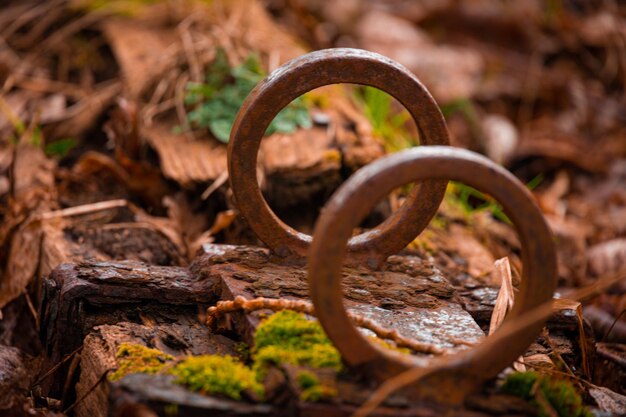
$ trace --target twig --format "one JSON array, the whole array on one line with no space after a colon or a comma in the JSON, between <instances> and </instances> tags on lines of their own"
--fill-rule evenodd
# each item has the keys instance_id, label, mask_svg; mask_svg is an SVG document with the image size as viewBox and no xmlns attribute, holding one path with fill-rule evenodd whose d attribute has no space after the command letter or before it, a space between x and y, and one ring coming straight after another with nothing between
<instances>
[{"instance_id":1,"label":"twig","mask_svg":"<svg viewBox=\"0 0 626 417\"><path fill-rule=\"evenodd\" d=\"M623 309L620 313L615 319L612 323L611 325L604 335L602 336L601 341L605 341L608 337L613 329L620 319L626 312L626 309Z\"/></svg>"},{"instance_id":2,"label":"twig","mask_svg":"<svg viewBox=\"0 0 626 417\"><path fill-rule=\"evenodd\" d=\"M88 396L102 383L111 370L112 369L106 369L93 386L70 406L61 413L66 414L67 414L71 411Z\"/></svg>"},{"instance_id":3,"label":"twig","mask_svg":"<svg viewBox=\"0 0 626 417\"><path fill-rule=\"evenodd\" d=\"M65 382L63 387L61 403L61 409L67 404L68 398L70 391L71 385L75 375L78 367L81 360L81 354L76 354L71 362L67 373Z\"/></svg>"},{"instance_id":4,"label":"twig","mask_svg":"<svg viewBox=\"0 0 626 417\"><path fill-rule=\"evenodd\" d=\"M58 369L65 363L69 360L73 358L76 354L82 350L83 346L82 345L76 349L72 352L63 358L60 362L56 364L51 368L43 375L40 377L32 384L31 389L39 384Z\"/></svg>"},{"instance_id":5,"label":"twig","mask_svg":"<svg viewBox=\"0 0 626 417\"><path fill-rule=\"evenodd\" d=\"M228 180L228 173L229 172L225 171L217 177L210 186L208 186L206 190L201 194L201 200L205 200Z\"/></svg>"},{"instance_id":6,"label":"twig","mask_svg":"<svg viewBox=\"0 0 626 417\"><path fill-rule=\"evenodd\" d=\"M530 393L535 399L540 406L543 411L550 417L559 417L558 413L554 409L550 403L547 400L543 394L539 386L542 379L538 378L533 385L531 389Z\"/></svg>"},{"instance_id":7,"label":"twig","mask_svg":"<svg viewBox=\"0 0 626 417\"><path fill-rule=\"evenodd\" d=\"M36 309L35 308L31 298L29 294L28 295L28 290L25 289L24 292L25 298L29 309L35 321L35 325L38 330L40 327L40 323L39 316Z\"/></svg>"},{"instance_id":8,"label":"twig","mask_svg":"<svg viewBox=\"0 0 626 417\"><path fill-rule=\"evenodd\" d=\"M108 210L113 208L124 207L128 206L128 201L124 199L118 199L114 200L111 200L71 207L64 209L46 212L39 215L39 220L49 220L55 218L62 218L87 214L99 211Z\"/></svg>"}]
</instances>

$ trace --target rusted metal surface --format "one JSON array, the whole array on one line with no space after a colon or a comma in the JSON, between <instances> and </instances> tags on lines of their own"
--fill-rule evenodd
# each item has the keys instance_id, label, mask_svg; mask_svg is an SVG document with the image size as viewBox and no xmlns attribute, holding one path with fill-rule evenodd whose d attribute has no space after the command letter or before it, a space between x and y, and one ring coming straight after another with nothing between
<instances>
[{"instance_id":1,"label":"rusted metal surface","mask_svg":"<svg viewBox=\"0 0 626 417\"><path fill-rule=\"evenodd\" d=\"M447 129L440 110L427 90L414 75L405 68L383 56L363 50L339 48L313 52L291 61L274 71L251 92L239 112L232 128L228 151L228 164L231 186L240 211L258 237L278 256L285 257L292 255L305 256L311 241L311 236L298 232L281 221L268 206L259 188L256 172L258 152L261 140L268 126L279 111L297 97L316 88L330 84L349 83L373 86L390 94L406 107L419 127L421 145L445 145L449 142ZM370 231L350 239L348 249L353 255L363 259L372 267L378 266L380 262L403 248L424 229L436 212L445 191L446 180L426 181L412 192L404 205L382 224Z\"/></svg>"},{"instance_id":2,"label":"rusted metal surface","mask_svg":"<svg viewBox=\"0 0 626 417\"><path fill-rule=\"evenodd\" d=\"M551 234L543 217L525 186L505 169L482 156L465 150L435 146L416 148L382 158L357 172L333 195L318 220L309 254L308 276L311 295L317 315L326 332L348 364L383 380L417 365L410 358L393 355L371 344L351 322L346 313L341 283L346 244L353 230L379 201L396 188L409 183L426 180L455 180L463 182L490 195L500 202L519 234L522 249L523 275L520 289L514 307L499 330L475 348L458 354L433 359L429 365L433 370L415 389L416 397L435 399L448 403L461 402L467 393L475 389L483 381L496 375L520 356L536 338L543 326L543 322L536 322L509 335L502 331L510 324L510 320L551 299L555 287L556 267L555 251Z\"/></svg>"},{"instance_id":3,"label":"rusted metal surface","mask_svg":"<svg viewBox=\"0 0 626 417\"><path fill-rule=\"evenodd\" d=\"M354 310L394 328L409 329L411 337L421 337L427 326L413 310L425 307L437 310L450 294L417 294L408 290L420 285L420 276L395 270L388 258L402 249L422 231L433 217L441 201L448 180L460 181L487 193L499 201L517 229L522 246L523 278L514 307L498 331L477 346L453 355L435 358L427 362L430 370L414 390L415 398L435 400L446 403L459 403L483 381L494 376L519 357L536 338L544 323L538 320L513 332L507 331L512 319L551 299L555 287L556 259L552 237L545 221L527 189L504 168L475 153L443 146L420 147L386 157L358 171L331 198L317 222L313 239L287 226L269 208L260 191L256 174L257 155L264 132L278 112L298 96L315 88L334 83L353 83L373 86L390 94L406 107L417 124L422 145L447 145L448 135L442 115L429 93L409 71L387 58L365 51L350 49L330 49L311 53L288 63L274 72L254 89L242 107L233 126L229 145L228 162L231 186L241 213L257 235L275 255L288 259L287 264L259 255L245 257L256 265L226 263L224 268L215 267L225 255L211 254L208 262L224 284L222 296L303 297L304 272L295 270L289 259L307 255L309 290L320 322L348 365L383 380L415 366L424 366L424 358L393 354L371 344L349 319L347 309ZM353 231L380 200L393 190L408 183L417 183L403 206L377 228L352 238ZM436 290L437 282L422 279L424 285ZM399 317L406 310L412 310L407 317ZM438 306L414 305L432 302ZM435 327L445 332L435 319ZM349 266L344 265L347 256Z\"/></svg>"}]
</instances>

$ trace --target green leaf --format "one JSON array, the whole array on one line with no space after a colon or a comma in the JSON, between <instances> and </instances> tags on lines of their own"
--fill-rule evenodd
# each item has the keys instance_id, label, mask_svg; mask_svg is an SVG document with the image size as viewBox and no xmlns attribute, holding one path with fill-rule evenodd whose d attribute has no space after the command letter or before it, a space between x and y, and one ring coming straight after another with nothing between
<instances>
[{"instance_id":1,"label":"green leaf","mask_svg":"<svg viewBox=\"0 0 626 417\"><path fill-rule=\"evenodd\" d=\"M251 54L241 65L231 68L223 50L218 50L217 54L213 63L205 78L205 83L188 83L186 89L185 104L195 106L187 114L188 121L195 128L208 128L217 139L223 142L228 142L231 128L237 113L250 92L266 74L262 69L261 62L257 54ZM275 132L288 133L294 132L298 127L308 128L312 127L312 122L302 98L298 98L281 111L267 129L266 134L271 134Z\"/></svg>"},{"instance_id":2,"label":"green leaf","mask_svg":"<svg viewBox=\"0 0 626 417\"><path fill-rule=\"evenodd\" d=\"M49 156L54 156L63 157L67 155L77 144L76 140L71 138L64 138L47 144L44 150L45 154Z\"/></svg>"},{"instance_id":3,"label":"green leaf","mask_svg":"<svg viewBox=\"0 0 626 417\"><path fill-rule=\"evenodd\" d=\"M216 119L218 120L213 120L209 122L209 129L217 139L224 143L228 143L232 126L233 120L221 119Z\"/></svg>"}]
</instances>

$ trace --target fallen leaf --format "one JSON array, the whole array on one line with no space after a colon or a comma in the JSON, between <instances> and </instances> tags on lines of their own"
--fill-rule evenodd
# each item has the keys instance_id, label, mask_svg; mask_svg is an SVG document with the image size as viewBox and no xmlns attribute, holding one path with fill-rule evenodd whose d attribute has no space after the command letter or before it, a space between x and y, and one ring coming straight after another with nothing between
<instances>
[{"instance_id":1,"label":"fallen leaf","mask_svg":"<svg viewBox=\"0 0 626 417\"><path fill-rule=\"evenodd\" d=\"M508 257L504 257L495 261L494 270L492 274L498 276L501 284L496 300L489 327L488 335L491 335L502 323L507 313L513 306L515 296L514 291L511 269ZM524 359L521 355L518 360L512 365L515 370L523 373L526 369L524 363Z\"/></svg>"},{"instance_id":2,"label":"fallen leaf","mask_svg":"<svg viewBox=\"0 0 626 417\"><path fill-rule=\"evenodd\" d=\"M23 293L38 269L42 235L41 224L34 214L16 231L12 239L6 268L0 283L0 308L2 308L11 301Z\"/></svg>"}]
</instances>

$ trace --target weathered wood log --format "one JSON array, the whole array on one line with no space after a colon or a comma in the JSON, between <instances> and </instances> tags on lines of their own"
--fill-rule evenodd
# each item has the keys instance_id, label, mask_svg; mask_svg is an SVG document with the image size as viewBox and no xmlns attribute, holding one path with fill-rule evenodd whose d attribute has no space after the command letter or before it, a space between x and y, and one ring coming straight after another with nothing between
<instances>
[{"instance_id":1,"label":"weathered wood log","mask_svg":"<svg viewBox=\"0 0 626 417\"><path fill-rule=\"evenodd\" d=\"M174 322L192 325L198 323L197 314L210 303L216 300L216 294L211 291L213 283L195 280L183 267L168 267L150 266L139 262L127 261L125 262L84 262L78 265L64 264L55 269L48 279L44 280L44 287L41 314L41 337L46 348L49 366L59 363L64 357L80 347L86 335L96 326L106 324L113 324L124 321L137 322L145 321L157 324ZM58 381L50 387L57 394L60 387Z\"/></svg>"}]
</instances>

